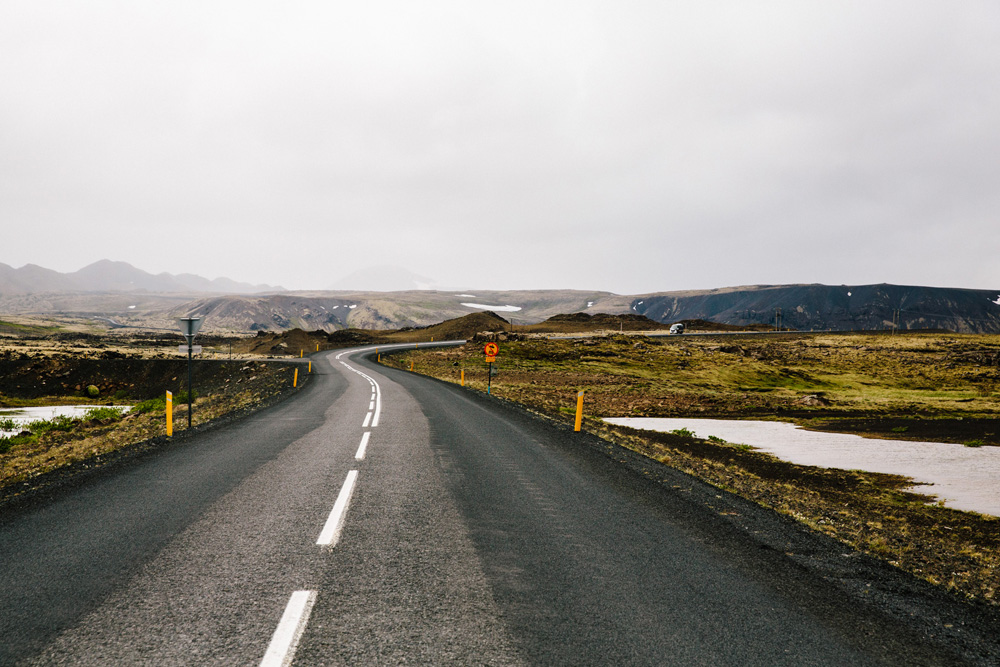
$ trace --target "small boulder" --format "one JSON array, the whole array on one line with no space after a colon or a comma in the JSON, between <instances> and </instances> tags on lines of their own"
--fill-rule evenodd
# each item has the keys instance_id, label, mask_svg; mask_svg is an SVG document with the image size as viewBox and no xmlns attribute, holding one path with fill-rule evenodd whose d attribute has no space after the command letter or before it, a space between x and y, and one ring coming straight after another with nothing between
<instances>
[{"instance_id":1,"label":"small boulder","mask_svg":"<svg viewBox=\"0 0 1000 667\"><path fill-rule=\"evenodd\" d=\"M815 394L811 394L801 398L796 401L796 404L813 407L824 407L830 405L830 401L819 395Z\"/></svg>"}]
</instances>

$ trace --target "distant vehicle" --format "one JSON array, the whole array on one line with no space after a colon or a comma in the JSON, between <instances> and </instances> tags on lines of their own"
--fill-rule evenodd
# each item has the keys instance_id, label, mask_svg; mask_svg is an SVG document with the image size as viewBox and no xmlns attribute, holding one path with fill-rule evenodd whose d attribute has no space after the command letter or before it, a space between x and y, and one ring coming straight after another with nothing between
<instances>
[{"instance_id":1,"label":"distant vehicle","mask_svg":"<svg viewBox=\"0 0 1000 667\"><path fill-rule=\"evenodd\" d=\"M683 334L685 330L685 325L681 323L675 323L670 327L669 332L671 334Z\"/></svg>"}]
</instances>

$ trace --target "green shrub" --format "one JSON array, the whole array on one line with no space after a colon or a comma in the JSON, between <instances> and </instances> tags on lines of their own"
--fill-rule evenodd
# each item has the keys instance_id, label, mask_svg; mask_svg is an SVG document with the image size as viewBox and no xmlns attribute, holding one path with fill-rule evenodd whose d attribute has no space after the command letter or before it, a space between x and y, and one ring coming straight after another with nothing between
<instances>
[{"instance_id":1,"label":"green shrub","mask_svg":"<svg viewBox=\"0 0 1000 667\"><path fill-rule=\"evenodd\" d=\"M975 439L964 442L964 446L969 447L982 447L985 443L980 439Z\"/></svg>"},{"instance_id":2,"label":"green shrub","mask_svg":"<svg viewBox=\"0 0 1000 667\"><path fill-rule=\"evenodd\" d=\"M717 436L711 435L707 437L708 441L714 444L729 447L743 451L750 451L754 448L750 445L739 443L731 443Z\"/></svg>"},{"instance_id":3,"label":"green shrub","mask_svg":"<svg viewBox=\"0 0 1000 667\"><path fill-rule=\"evenodd\" d=\"M59 431L66 432L71 430L80 422L76 419L61 415L48 420L36 420L27 425L26 429L34 435L39 435L51 431Z\"/></svg>"},{"instance_id":4,"label":"green shrub","mask_svg":"<svg viewBox=\"0 0 1000 667\"><path fill-rule=\"evenodd\" d=\"M174 399L174 404L184 404L190 402L187 391L185 390L177 393L176 397ZM199 395L196 390L192 390L192 397L195 401Z\"/></svg>"},{"instance_id":5,"label":"green shrub","mask_svg":"<svg viewBox=\"0 0 1000 667\"><path fill-rule=\"evenodd\" d=\"M904 433L908 431L908 427L904 425L902 426L898 426L891 428L892 432L897 433Z\"/></svg>"},{"instance_id":6,"label":"green shrub","mask_svg":"<svg viewBox=\"0 0 1000 667\"><path fill-rule=\"evenodd\" d=\"M0 438L0 454L6 453L13 447L22 444L29 443L37 439L37 436L32 434L24 435L19 434L5 438Z\"/></svg>"},{"instance_id":7,"label":"green shrub","mask_svg":"<svg viewBox=\"0 0 1000 667\"><path fill-rule=\"evenodd\" d=\"M16 431L20 429L20 425L11 418L4 418L0 420L0 431Z\"/></svg>"},{"instance_id":8,"label":"green shrub","mask_svg":"<svg viewBox=\"0 0 1000 667\"><path fill-rule=\"evenodd\" d=\"M114 394L114 398L117 400L124 400L128 398L129 394L128 390L122 389L118 389Z\"/></svg>"},{"instance_id":9,"label":"green shrub","mask_svg":"<svg viewBox=\"0 0 1000 667\"><path fill-rule=\"evenodd\" d=\"M86 411L83 416L83 420L120 420L123 416L126 410L125 408L117 407L95 407Z\"/></svg>"},{"instance_id":10,"label":"green shrub","mask_svg":"<svg viewBox=\"0 0 1000 667\"><path fill-rule=\"evenodd\" d=\"M166 407L166 402L165 398L155 398L140 402L132 406L132 412L138 414L144 414L150 412L164 412Z\"/></svg>"},{"instance_id":11,"label":"green shrub","mask_svg":"<svg viewBox=\"0 0 1000 667\"><path fill-rule=\"evenodd\" d=\"M91 397L95 397L99 396L100 392L99 388L94 385L90 385L86 387L86 395Z\"/></svg>"},{"instance_id":12,"label":"green shrub","mask_svg":"<svg viewBox=\"0 0 1000 667\"><path fill-rule=\"evenodd\" d=\"M684 437L696 437L694 432L686 428L675 429L669 432L673 434Z\"/></svg>"}]
</instances>

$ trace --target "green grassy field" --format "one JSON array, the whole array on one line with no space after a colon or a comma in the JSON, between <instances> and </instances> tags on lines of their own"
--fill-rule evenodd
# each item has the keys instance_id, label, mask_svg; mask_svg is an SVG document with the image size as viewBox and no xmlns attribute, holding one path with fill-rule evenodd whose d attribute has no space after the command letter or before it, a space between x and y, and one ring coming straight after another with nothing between
<instances>
[{"instance_id":1,"label":"green grassy field","mask_svg":"<svg viewBox=\"0 0 1000 667\"><path fill-rule=\"evenodd\" d=\"M995 419L1000 413L1000 336L923 335L890 336L858 335L841 336L819 335L794 337L656 338L621 336L567 340L533 339L504 343L493 388L497 395L551 411L574 403L576 390L586 390L586 413L593 417L706 415L772 417L803 421L859 416L918 419ZM482 389L486 379L480 344L472 343L460 348L431 353L405 354L407 366L411 356L424 372L455 382L464 368L469 385ZM995 434L979 433L991 444L1000 444Z\"/></svg>"}]
</instances>

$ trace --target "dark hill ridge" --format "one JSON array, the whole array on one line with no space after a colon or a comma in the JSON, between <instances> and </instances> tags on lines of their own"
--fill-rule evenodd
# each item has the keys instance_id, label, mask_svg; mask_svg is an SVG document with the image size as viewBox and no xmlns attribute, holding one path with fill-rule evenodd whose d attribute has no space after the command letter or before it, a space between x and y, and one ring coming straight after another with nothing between
<instances>
[{"instance_id":1,"label":"dark hill ridge","mask_svg":"<svg viewBox=\"0 0 1000 667\"><path fill-rule=\"evenodd\" d=\"M493 332L506 331L511 328L510 322L491 311L484 311L470 314L459 318L448 320L439 324L414 330L419 332L425 336L430 336L439 341L444 340L468 339L481 332L489 331Z\"/></svg>"},{"instance_id":2,"label":"dark hill ridge","mask_svg":"<svg viewBox=\"0 0 1000 667\"><path fill-rule=\"evenodd\" d=\"M567 333L622 330L627 331L643 331L666 330L668 325L654 321L644 316L630 313L620 314L597 313L591 314L581 312L577 313L555 315L539 323L519 328L521 330L536 333Z\"/></svg>"},{"instance_id":3,"label":"dark hill ridge","mask_svg":"<svg viewBox=\"0 0 1000 667\"><path fill-rule=\"evenodd\" d=\"M234 347L237 351L278 356L288 355L298 356L302 350L307 353L334 348L363 345L471 339L478 333L507 331L511 327L509 322L491 311L474 313L426 327L407 327L396 330L362 329L345 329L329 332L323 330L305 331L298 328L277 332L258 331L256 337L240 340Z\"/></svg>"},{"instance_id":4,"label":"dark hill ridge","mask_svg":"<svg viewBox=\"0 0 1000 667\"><path fill-rule=\"evenodd\" d=\"M894 311L898 311L898 327L902 329L938 329L970 333L1000 333L1000 291L888 285L831 286L817 285L762 286L704 291L653 294L636 299L632 305L634 311L661 322L698 319L740 326L773 325L779 308L782 327L800 330L879 330L892 327Z\"/></svg>"}]
</instances>

